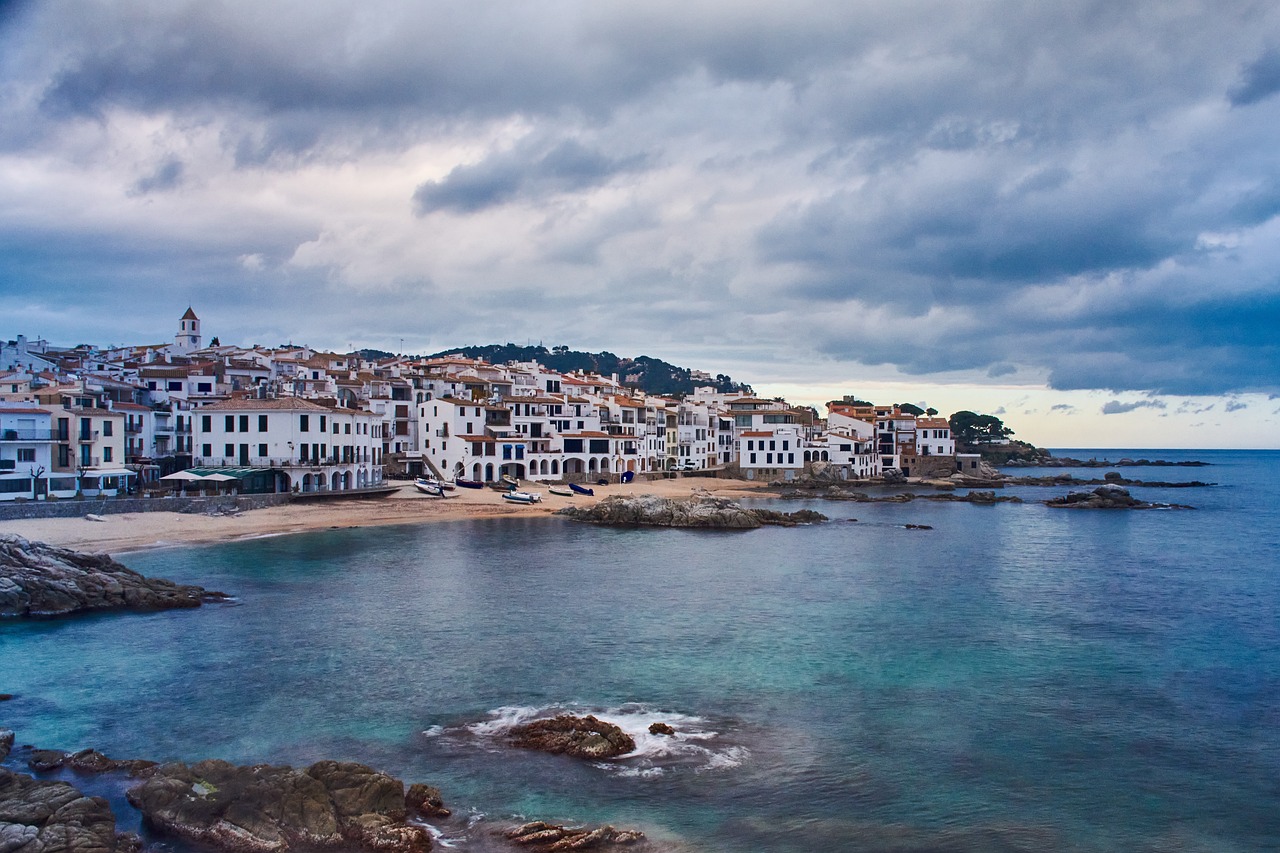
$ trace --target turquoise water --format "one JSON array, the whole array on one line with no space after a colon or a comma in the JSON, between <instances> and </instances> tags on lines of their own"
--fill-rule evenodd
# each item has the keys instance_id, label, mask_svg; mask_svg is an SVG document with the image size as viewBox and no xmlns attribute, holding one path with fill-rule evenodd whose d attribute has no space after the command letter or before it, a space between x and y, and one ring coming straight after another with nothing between
<instances>
[{"instance_id":1,"label":"turquoise water","mask_svg":"<svg viewBox=\"0 0 1280 853\"><path fill-rule=\"evenodd\" d=\"M803 503L835 518L828 525L737 533L599 529L552 519L504 519L319 533L128 555L123 562L138 570L233 593L238 603L192 611L0 625L0 690L20 697L0 706L0 724L17 730L20 742L65 748L93 746L113 756L302 763L326 757L364 761L408 780L438 784L459 817L443 828L457 849L478 851L487 824L516 816L621 823L690 849L715 851L910 850L1248 851L1280 848L1280 452L1086 451L1090 456L1206 459L1211 468L1124 468L1128 478L1217 481L1208 489L1134 489L1141 498L1195 505L1198 510L1113 513L1053 510L1037 505ZM642 734L651 720L668 720L681 732L675 741L642 736L638 756L595 764L507 749L500 735L511 721L561 708L598 713ZM1060 490L1010 489L1032 501Z\"/></svg>"}]
</instances>

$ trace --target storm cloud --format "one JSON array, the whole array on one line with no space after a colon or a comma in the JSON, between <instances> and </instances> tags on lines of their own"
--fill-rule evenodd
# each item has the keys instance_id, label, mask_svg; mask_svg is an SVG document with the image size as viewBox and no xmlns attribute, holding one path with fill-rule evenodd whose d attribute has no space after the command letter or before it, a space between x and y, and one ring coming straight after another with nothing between
<instances>
[{"instance_id":1,"label":"storm cloud","mask_svg":"<svg viewBox=\"0 0 1280 853\"><path fill-rule=\"evenodd\" d=\"M799 376L967 376L977 383L1037 377L1055 389L1202 395L1277 391L1280 378L1280 151L1274 143L1274 107L1280 87L1280 11L1248 0L1221 3L803 2L494 2L482 4L168 2L0 4L0 194L0 313L49 319L41 329L7 328L59 340L95 337L87 319L57 323L58 314L91 319L129 293L133 309L112 337L149 340L191 301L225 340L275 334L324 346L425 350L488 340L547 340L696 361L707 368ZM1112 413L1155 404L1111 400Z\"/></svg>"}]
</instances>

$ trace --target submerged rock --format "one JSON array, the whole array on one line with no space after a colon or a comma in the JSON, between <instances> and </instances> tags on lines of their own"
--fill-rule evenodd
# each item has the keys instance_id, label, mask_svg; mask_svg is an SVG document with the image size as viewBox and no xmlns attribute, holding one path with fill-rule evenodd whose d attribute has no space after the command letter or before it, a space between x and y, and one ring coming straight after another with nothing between
<instances>
[{"instance_id":1,"label":"submerged rock","mask_svg":"<svg viewBox=\"0 0 1280 853\"><path fill-rule=\"evenodd\" d=\"M592 715L581 717L570 715L560 715L554 718L538 720L514 727L510 735L512 745L522 748L539 750L556 754L567 754L575 757L597 759L614 757L634 751L636 747L634 739L615 724L600 720Z\"/></svg>"},{"instance_id":2,"label":"submerged rock","mask_svg":"<svg viewBox=\"0 0 1280 853\"><path fill-rule=\"evenodd\" d=\"M3 761L8 755L12 748L15 741L15 734L12 730L4 729L0 729L0 761Z\"/></svg>"},{"instance_id":3,"label":"submerged rock","mask_svg":"<svg viewBox=\"0 0 1280 853\"><path fill-rule=\"evenodd\" d=\"M418 853L431 849L430 837L424 828L407 823L406 793L402 782L361 764L323 761L298 770L285 766L239 766L211 759L189 766L179 763L157 766L150 778L127 792L128 801L142 812L149 824L176 837L238 853L282 853L290 850L320 848Z\"/></svg>"},{"instance_id":4,"label":"submerged rock","mask_svg":"<svg viewBox=\"0 0 1280 853\"><path fill-rule=\"evenodd\" d=\"M731 500L706 494L683 498L668 498L645 494L636 496L615 494L589 507L565 507L556 513L576 520L608 525L732 529L754 529L764 525L792 526L828 520L822 514L807 510L796 513L783 513L770 510L748 509Z\"/></svg>"},{"instance_id":5,"label":"submerged rock","mask_svg":"<svg viewBox=\"0 0 1280 853\"><path fill-rule=\"evenodd\" d=\"M196 586L180 585L168 580L144 577L103 554L86 554L8 535L0 535L0 617L27 617L60 616L81 612L107 610L152 610L199 607L202 603L225 600L228 596Z\"/></svg>"}]
</instances>

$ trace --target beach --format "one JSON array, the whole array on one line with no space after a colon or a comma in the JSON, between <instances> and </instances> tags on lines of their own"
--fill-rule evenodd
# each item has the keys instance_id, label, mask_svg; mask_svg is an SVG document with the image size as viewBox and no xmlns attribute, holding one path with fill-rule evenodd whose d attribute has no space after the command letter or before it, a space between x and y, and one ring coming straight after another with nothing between
<instances>
[{"instance_id":1,"label":"beach","mask_svg":"<svg viewBox=\"0 0 1280 853\"><path fill-rule=\"evenodd\" d=\"M727 496L748 495L762 487L763 483L699 477L646 481L595 487L596 496L559 497L538 486L523 482L521 487L542 493L543 502L526 506L505 501L495 489L458 489L456 498L442 499L421 494L407 481L396 493L384 498L295 503L225 515L167 512L105 514L93 520L83 517L0 521L0 534L12 534L58 546L113 555L160 547L221 542L326 529L433 522L495 517L548 516L564 506L591 504L613 494L653 494L677 498L702 490Z\"/></svg>"}]
</instances>

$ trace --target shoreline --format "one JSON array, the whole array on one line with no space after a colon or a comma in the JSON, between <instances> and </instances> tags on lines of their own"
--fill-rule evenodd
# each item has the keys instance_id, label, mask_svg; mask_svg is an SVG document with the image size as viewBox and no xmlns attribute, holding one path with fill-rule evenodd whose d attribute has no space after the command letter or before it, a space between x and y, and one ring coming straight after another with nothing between
<instances>
[{"instance_id":1,"label":"shoreline","mask_svg":"<svg viewBox=\"0 0 1280 853\"><path fill-rule=\"evenodd\" d=\"M522 505L506 502L495 489L459 490L461 497L445 499L419 494L411 482L401 486L398 492L385 498L315 503L294 503L224 515L207 515L200 513L156 512L109 514L92 521L86 517L0 520L0 533L16 534L26 539L77 550L115 555L165 548L241 541L329 529L427 523L502 517L548 517L564 506L593 504L607 496L653 494L665 497L686 497L701 489L718 495L749 496L765 488L765 483L697 477L643 481L599 487L595 496L558 497L536 485L521 485L544 494L540 504Z\"/></svg>"}]
</instances>

